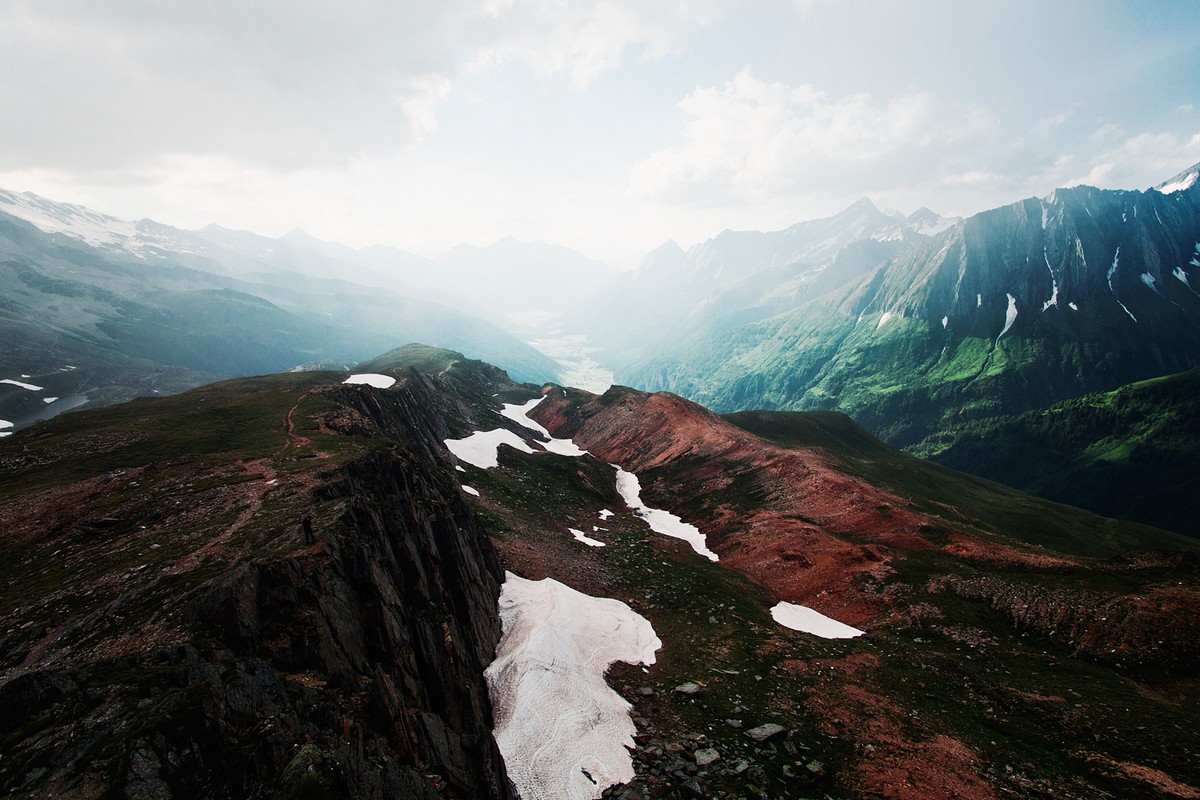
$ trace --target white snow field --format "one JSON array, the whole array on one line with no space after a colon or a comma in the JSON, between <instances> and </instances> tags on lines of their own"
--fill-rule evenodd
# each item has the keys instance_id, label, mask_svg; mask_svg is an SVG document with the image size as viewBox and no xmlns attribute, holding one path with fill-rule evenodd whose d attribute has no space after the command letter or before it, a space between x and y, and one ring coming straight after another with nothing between
<instances>
[{"instance_id":1,"label":"white snow field","mask_svg":"<svg viewBox=\"0 0 1200 800\"><path fill-rule=\"evenodd\" d=\"M781 601L771 609L771 614L775 621L787 628L812 634L822 638L831 639L852 638L863 635L862 631L837 621L805 606Z\"/></svg>"},{"instance_id":2,"label":"white snow field","mask_svg":"<svg viewBox=\"0 0 1200 800\"><path fill-rule=\"evenodd\" d=\"M479 491L472 487L464 484L461 487L463 491L471 495L476 497L480 497Z\"/></svg>"},{"instance_id":3,"label":"white snow field","mask_svg":"<svg viewBox=\"0 0 1200 800\"><path fill-rule=\"evenodd\" d=\"M640 498L640 483L636 475L612 464L617 473L616 488L626 503L636 514L647 522L652 530L660 534L685 541L699 554L715 562L720 557L706 547L706 537L695 526L685 522L679 517L667 511L646 506Z\"/></svg>"},{"instance_id":4,"label":"white snow field","mask_svg":"<svg viewBox=\"0 0 1200 800\"><path fill-rule=\"evenodd\" d=\"M540 397L529 400L524 405L512 404L504 404L501 415L516 422L521 425L546 437L550 441L541 443L547 451L561 455L573 457L579 457L585 455L587 451L582 450L569 439L555 439L545 427L528 417L528 412L546 398Z\"/></svg>"},{"instance_id":5,"label":"white snow field","mask_svg":"<svg viewBox=\"0 0 1200 800\"><path fill-rule=\"evenodd\" d=\"M13 423L10 421L0 419L0 438L2 438L11 435L12 431L6 430L13 427Z\"/></svg>"},{"instance_id":6,"label":"white snow field","mask_svg":"<svg viewBox=\"0 0 1200 800\"><path fill-rule=\"evenodd\" d=\"M510 776L523 800L594 800L606 787L635 777L630 754L636 729L630 717L630 704L608 686L603 677L611 662L652 665L662 644L648 621L618 600L588 596L549 578L535 582L507 573L498 604L503 632L495 659L485 672L494 713L494 735Z\"/></svg>"},{"instance_id":7,"label":"white snow field","mask_svg":"<svg viewBox=\"0 0 1200 800\"><path fill-rule=\"evenodd\" d=\"M535 453L519 436L505 429L495 429L487 432L476 432L465 438L458 440L450 439L445 440L446 447L458 458L479 468L486 469L498 467L498 447L504 444L526 453Z\"/></svg>"},{"instance_id":8,"label":"white snow field","mask_svg":"<svg viewBox=\"0 0 1200 800\"><path fill-rule=\"evenodd\" d=\"M392 387L396 382L395 378L380 374L369 373L365 374L351 374L342 384L363 384L382 389L386 389Z\"/></svg>"},{"instance_id":9,"label":"white snow field","mask_svg":"<svg viewBox=\"0 0 1200 800\"><path fill-rule=\"evenodd\" d=\"M606 546L606 543L592 538L588 536L583 532L574 528L568 528L569 531L574 537L578 541L593 547L602 547Z\"/></svg>"}]
</instances>

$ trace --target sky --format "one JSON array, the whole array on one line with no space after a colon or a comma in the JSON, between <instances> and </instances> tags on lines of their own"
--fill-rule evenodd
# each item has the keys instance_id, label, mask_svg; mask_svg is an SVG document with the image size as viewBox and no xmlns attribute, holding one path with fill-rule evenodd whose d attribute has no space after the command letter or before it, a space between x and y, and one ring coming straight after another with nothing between
<instances>
[{"instance_id":1,"label":"sky","mask_svg":"<svg viewBox=\"0 0 1200 800\"><path fill-rule=\"evenodd\" d=\"M0 0L0 186L85 205L116 216L196 228L212 223L277 237L295 228L356 247L382 243L431 257L463 241L482 246L508 236L562 244L625 269L668 238L688 247L728 228L768 230L835 213L865 195L885 209L965 215L1081 182L1105 188L1147 188L1200 161L1200 6L1191 0L1123 2L1100 0L501 0L256 0Z\"/></svg>"}]
</instances>

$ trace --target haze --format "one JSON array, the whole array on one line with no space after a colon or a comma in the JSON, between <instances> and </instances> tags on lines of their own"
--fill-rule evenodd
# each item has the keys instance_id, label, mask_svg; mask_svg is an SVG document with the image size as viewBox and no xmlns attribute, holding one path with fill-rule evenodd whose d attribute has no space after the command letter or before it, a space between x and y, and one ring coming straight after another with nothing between
<instances>
[{"instance_id":1,"label":"haze","mask_svg":"<svg viewBox=\"0 0 1200 800\"><path fill-rule=\"evenodd\" d=\"M943 214L964 215L1063 185L1149 186L1200 158L1198 5L1185 3L1037 2L643 2L633 0L581 3L528 0L394 2L165 4L125 0L6 2L0 12L0 65L8 79L0 100L0 186L184 227L218 224L278 236L294 228L357 247L381 243L432 256L462 242L484 245L507 236L559 243L626 269L668 237L686 246L727 228L772 229L835 212L862 196L907 213L924 204Z\"/></svg>"}]
</instances>

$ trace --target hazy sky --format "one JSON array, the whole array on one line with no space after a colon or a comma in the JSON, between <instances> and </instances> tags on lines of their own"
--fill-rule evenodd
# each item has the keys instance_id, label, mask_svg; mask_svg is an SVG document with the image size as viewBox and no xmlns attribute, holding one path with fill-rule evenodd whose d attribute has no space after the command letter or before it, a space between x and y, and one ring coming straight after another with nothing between
<instances>
[{"instance_id":1,"label":"hazy sky","mask_svg":"<svg viewBox=\"0 0 1200 800\"><path fill-rule=\"evenodd\" d=\"M1104 187L1145 188L1200 160L1200 2L1077 1L659 0L343 0L337 3L306 0L0 0L0 186L82 203L113 214L195 228L211 222L277 236L294 227L357 247L382 242L430 256L462 241L483 245L508 235L561 243L624 267L669 237L686 246L728 228L774 229L839 210L865 194L883 208L967 214L1080 181Z\"/></svg>"}]
</instances>

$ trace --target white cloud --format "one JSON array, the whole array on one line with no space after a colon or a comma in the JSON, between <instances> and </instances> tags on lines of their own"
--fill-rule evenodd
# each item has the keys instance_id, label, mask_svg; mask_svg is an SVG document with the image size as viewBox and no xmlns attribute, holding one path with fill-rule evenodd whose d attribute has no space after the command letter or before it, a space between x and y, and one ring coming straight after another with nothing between
<instances>
[{"instance_id":1,"label":"white cloud","mask_svg":"<svg viewBox=\"0 0 1200 800\"><path fill-rule=\"evenodd\" d=\"M218 0L183 5L137 0L13 0L5 5L0 32L0 72L8 77L0 97L0 169L38 168L79 172L152 168L168 156L224 157L251 166L283 171L346 165L364 155L394 153L419 143L437 129L439 113L461 71L514 62L532 65L543 76L563 77L580 87L619 64L627 50L657 57L679 46L681 35L716 15L712 0L643 3L636 0L604 0L595 4L554 0L349 0L335 4L311 0L250 2Z\"/></svg>"},{"instance_id":2,"label":"white cloud","mask_svg":"<svg viewBox=\"0 0 1200 800\"><path fill-rule=\"evenodd\" d=\"M472 62L472 68L479 69L514 61L528 65L542 75L566 73L577 87L585 87L600 74L617 66L627 49L640 46L643 57L659 58L678 50L681 45L680 37L696 26L710 24L720 18L723 4L714 0L602 0L582 3L575 0L492 0L486 7L491 29L487 35L488 43L479 49Z\"/></svg>"},{"instance_id":3,"label":"white cloud","mask_svg":"<svg viewBox=\"0 0 1200 800\"><path fill-rule=\"evenodd\" d=\"M1116 126L1104 126L1103 133L1105 146L1093 153L1081 164L1078 158L1064 158L1055 164L1054 185L1070 186L1087 185L1102 188L1144 188L1158 184L1190 166L1200 161L1200 132L1187 136L1169 132L1156 133L1146 132L1130 135Z\"/></svg>"},{"instance_id":4,"label":"white cloud","mask_svg":"<svg viewBox=\"0 0 1200 800\"><path fill-rule=\"evenodd\" d=\"M657 152L634 167L631 180L635 193L664 200L703 203L761 200L804 192L881 190L938 170L947 146L960 144L989 125L980 109L947 109L931 92L914 91L882 100L866 93L835 97L811 86L764 82L752 76L747 67L722 87L698 87L678 105L689 117L680 143Z\"/></svg>"}]
</instances>

